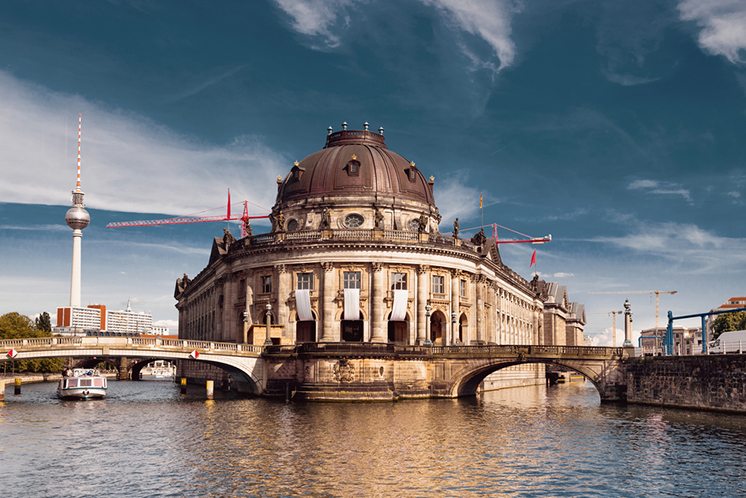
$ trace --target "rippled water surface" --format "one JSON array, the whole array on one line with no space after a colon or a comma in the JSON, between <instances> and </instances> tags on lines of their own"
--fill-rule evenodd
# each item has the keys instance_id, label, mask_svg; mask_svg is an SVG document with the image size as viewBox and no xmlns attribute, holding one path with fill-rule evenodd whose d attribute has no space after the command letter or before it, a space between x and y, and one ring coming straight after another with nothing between
<instances>
[{"instance_id":1,"label":"rippled water surface","mask_svg":"<svg viewBox=\"0 0 746 498\"><path fill-rule=\"evenodd\" d=\"M427 495L672 496L746 496L746 417L651 408L602 406L590 383L499 391L474 399L365 404L287 404L257 399L220 399L205 402L199 389L181 397L177 387L167 382L111 382L107 400L80 402L56 400L54 384L25 385L20 398L7 389L5 403L0 403L0 496L209 496L266 495L423 496Z\"/></svg>"}]
</instances>

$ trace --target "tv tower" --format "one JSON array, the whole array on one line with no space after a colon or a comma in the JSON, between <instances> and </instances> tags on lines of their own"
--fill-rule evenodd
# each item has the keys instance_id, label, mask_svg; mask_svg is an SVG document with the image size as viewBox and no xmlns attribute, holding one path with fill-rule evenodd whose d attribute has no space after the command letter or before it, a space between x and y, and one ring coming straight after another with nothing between
<instances>
[{"instance_id":1,"label":"tv tower","mask_svg":"<svg viewBox=\"0 0 746 498\"><path fill-rule=\"evenodd\" d=\"M72 191L72 207L66 212L65 219L67 224L73 231L73 240L72 263L70 295L70 307L81 307L81 256L82 230L87 227L90 222L90 216L83 203L84 193L81 189L81 144L82 114L78 114L78 121L77 144L77 176L75 190Z\"/></svg>"}]
</instances>

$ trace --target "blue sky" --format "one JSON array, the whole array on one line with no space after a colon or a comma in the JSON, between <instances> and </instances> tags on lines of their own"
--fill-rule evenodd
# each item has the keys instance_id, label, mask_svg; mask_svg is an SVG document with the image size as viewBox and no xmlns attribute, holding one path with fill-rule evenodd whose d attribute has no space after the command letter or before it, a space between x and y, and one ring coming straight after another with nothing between
<instances>
[{"instance_id":1,"label":"blue sky","mask_svg":"<svg viewBox=\"0 0 746 498\"><path fill-rule=\"evenodd\" d=\"M678 295L662 297L662 309L682 313L707 310L746 290L746 229L743 222L746 176L746 3L737 0L617 1L412 0L400 3L355 0L185 2L181 1L29 2L9 0L0 4L0 137L2 141L0 199L0 313L15 310L32 315L68 303L71 238L63 218L74 182L76 116L83 111L83 187L93 223L84 231L83 301L121 308L131 297L134 309L152 312L155 319L172 325L177 317L172 296L174 279L183 273L196 274L207 262L212 237L222 233L223 224L106 230L108 221L221 211L228 186L235 200L250 198L255 214L274 203L274 178L323 145L327 126L384 125L389 147L415 162L426 174L436 176L436 200L444 217L440 231L449 232L457 215L463 228L479 224L478 197L484 192L484 219L533 235L553 234L553 243L538 247L538 269L545 278L568 285L571 299L587 304L587 334L606 344L612 322L607 313L631 298L637 329L654 325L654 301L640 290L675 289ZM504 260L528 278L529 246L502 246Z\"/></svg>"}]
</instances>

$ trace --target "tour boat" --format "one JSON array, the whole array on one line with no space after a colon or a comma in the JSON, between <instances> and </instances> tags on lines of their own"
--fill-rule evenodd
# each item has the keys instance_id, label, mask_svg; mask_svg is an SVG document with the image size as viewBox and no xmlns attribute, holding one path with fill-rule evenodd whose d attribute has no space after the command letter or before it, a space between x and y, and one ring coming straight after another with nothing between
<instances>
[{"instance_id":1,"label":"tour boat","mask_svg":"<svg viewBox=\"0 0 746 498\"><path fill-rule=\"evenodd\" d=\"M170 362L162 360L157 360L147 364L140 372L140 380L174 380L176 373L176 366Z\"/></svg>"},{"instance_id":2,"label":"tour boat","mask_svg":"<svg viewBox=\"0 0 746 498\"><path fill-rule=\"evenodd\" d=\"M107 388L107 379L94 369L76 368L71 372L68 370L59 383L58 388L58 396L63 399L80 399L84 400L105 397Z\"/></svg>"}]
</instances>

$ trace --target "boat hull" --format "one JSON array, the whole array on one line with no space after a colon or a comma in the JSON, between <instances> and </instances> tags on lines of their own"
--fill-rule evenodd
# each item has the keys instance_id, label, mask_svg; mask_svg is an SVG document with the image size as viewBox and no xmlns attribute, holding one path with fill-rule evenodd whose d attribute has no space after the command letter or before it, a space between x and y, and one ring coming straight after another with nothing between
<instances>
[{"instance_id":1,"label":"boat hull","mask_svg":"<svg viewBox=\"0 0 746 498\"><path fill-rule=\"evenodd\" d=\"M106 397L106 389L102 388L85 387L85 388L58 389L58 396L62 399L77 399L81 400L96 399L100 399Z\"/></svg>"}]
</instances>

